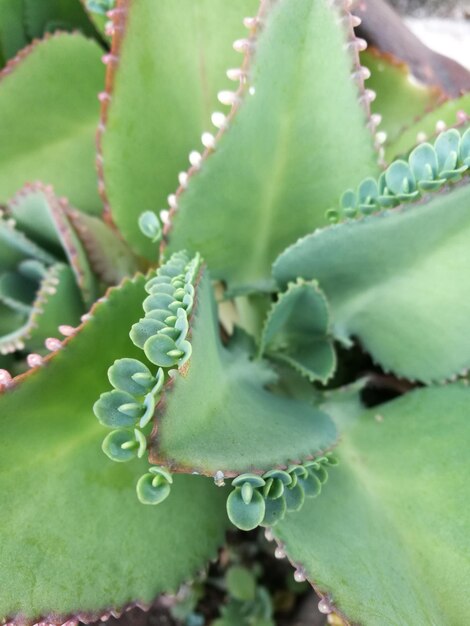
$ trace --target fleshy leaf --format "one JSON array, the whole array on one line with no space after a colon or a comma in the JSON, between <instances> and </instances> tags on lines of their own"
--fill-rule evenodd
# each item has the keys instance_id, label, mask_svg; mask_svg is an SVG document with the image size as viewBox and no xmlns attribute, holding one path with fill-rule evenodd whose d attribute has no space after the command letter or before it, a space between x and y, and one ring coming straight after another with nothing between
<instances>
[{"instance_id":1,"label":"fleshy leaf","mask_svg":"<svg viewBox=\"0 0 470 626\"><path fill-rule=\"evenodd\" d=\"M376 98L371 105L372 112L381 116L381 121L378 130L385 133L387 143L393 142L403 129L414 123L417 117L422 117L430 108L435 108L444 95L440 89L421 83L414 78L407 64L391 55L381 53L378 49L371 48L361 54L361 63L367 67L372 74L365 84L376 93Z\"/></svg>"},{"instance_id":2,"label":"fleshy leaf","mask_svg":"<svg viewBox=\"0 0 470 626\"><path fill-rule=\"evenodd\" d=\"M80 212L72 207L68 207L67 216L74 228L77 235L86 251L89 263L95 274L107 284L111 285L119 283L124 277L135 274L140 264L131 251L115 230L98 218Z\"/></svg>"},{"instance_id":3,"label":"fleshy leaf","mask_svg":"<svg viewBox=\"0 0 470 626\"><path fill-rule=\"evenodd\" d=\"M470 301L469 250L468 241L470 226L470 186L466 185L434 197L424 204L387 211L358 220L350 221L319 231L302 239L279 257L273 268L275 279L283 286L298 276L307 280L316 279L327 296L331 308L333 333L348 345L355 336L383 367L407 378L429 382L448 378L470 367L470 311L467 305Z\"/></svg>"},{"instance_id":4,"label":"fleshy leaf","mask_svg":"<svg viewBox=\"0 0 470 626\"><path fill-rule=\"evenodd\" d=\"M37 183L33 185L26 185L13 199L8 206L9 212L15 220L19 229L40 245L47 249L51 249L62 256L65 255L71 267L86 304L91 306L98 294L98 285L89 263L87 253L70 222L68 215L70 208L65 198L59 200L54 194L51 188Z\"/></svg>"},{"instance_id":5,"label":"fleshy leaf","mask_svg":"<svg viewBox=\"0 0 470 626\"><path fill-rule=\"evenodd\" d=\"M469 562L464 549L469 533L470 508L465 496L470 468L467 450L469 389L460 384L446 387L417 390L397 400L370 410L358 418L341 410L342 443L338 449L341 464L331 472L328 487L318 499L307 501L299 513L288 516L275 527L274 534L293 563L298 564L319 593L351 623L378 626L401 624L465 624L470 608L466 584L470 574Z\"/></svg>"},{"instance_id":6,"label":"fleshy leaf","mask_svg":"<svg viewBox=\"0 0 470 626\"><path fill-rule=\"evenodd\" d=\"M29 35L32 39L41 37L48 32L80 29L86 35L92 37L96 34L94 29L87 16L79 0L42 0L39 2L36 0L23 0L26 26Z\"/></svg>"},{"instance_id":7,"label":"fleshy leaf","mask_svg":"<svg viewBox=\"0 0 470 626\"><path fill-rule=\"evenodd\" d=\"M221 101L231 100L236 104L228 120L228 129L220 135L213 153L200 163L200 171L189 177L187 189L180 188L169 237L170 252L182 248L201 251L215 277L225 279L231 288L267 282L272 261L281 250L301 235L325 222L324 211L337 200L345 187L377 171L376 158L356 82L351 77L353 59L347 51L355 48L355 42L347 42L350 35L342 27L349 22L335 2L305 0L265 2L258 32L252 34L245 46L251 51L242 69L248 75L236 94L220 93Z\"/></svg>"},{"instance_id":8,"label":"fleshy leaf","mask_svg":"<svg viewBox=\"0 0 470 626\"><path fill-rule=\"evenodd\" d=\"M242 19L253 13L258 3L254 0L238 0L234 3L223 0L158 0L141 0L134 2L123 0L114 16L115 32L108 70L108 85L111 89L111 103L105 103L102 117L106 128L101 140L103 160L102 169L107 199L114 221L136 251L155 259L155 247L142 236L137 224L139 213L146 210L158 210L166 206L166 197L176 189L178 172L187 169L188 153L200 143L201 134L209 127L211 115L217 103L216 93L230 84L224 72L237 62L237 55L232 48L232 42L243 34ZM146 95L142 99L142 87Z\"/></svg>"},{"instance_id":9,"label":"fleshy leaf","mask_svg":"<svg viewBox=\"0 0 470 626\"><path fill-rule=\"evenodd\" d=\"M470 114L470 94L464 94L463 96L445 102L420 118L403 131L397 138L386 145L385 156L388 161L408 152L418 143L426 139L432 139L438 132L442 132L447 127L452 127L467 120L467 127Z\"/></svg>"},{"instance_id":10,"label":"fleshy leaf","mask_svg":"<svg viewBox=\"0 0 470 626\"><path fill-rule=\"evenodd\" d=\"M336 362L336 358L332 342L329 336L330 318L328 304L324 295L315 282L300 281L290 284L286 292L282 293L277 301L273 304L266 320L261 339L260 352L266 353L275 359L279 359L288 363L312 381L320 379L324 384L334 373Z\"/></svg>"},{"instance_id":11,"label":"fleshy leaf","mask_svg":"<svg viewBox=\"0 0 470 626\"><path fill-rule=\"evenodd\" d=\"M294 459L309 459L335 444L335 430L329 418L310 404L273 394L264 388L276 380L276 375L264 362L250 360L249 355L240 345L228 350L221 345L208 271L204 271L196 289L196 309L190 321L190 342L192 346L192 355L185 365L174 373L166 391L157 407L150 451L150 460L157 464L164 464L174 470L188 472L195 471L208 475L221 471L228 476L258 469L269 469L274 466L286 466Z\"/></svg>"},{"instance_id":12,"label":"fleshy leaf","mask_svg":"<svg viewBox=\"0 0 470 626\"><path fill-rule=\"evenodd\" d=\"M163 591L175 591L183 580L192 575L211 557L222 540L226 521L224 490L215 489L212 481L197 477L176 477L173 496L158 508L142 506L135 496L135 484L148 466L143 460L117 464L110 463L101 451L102 429L93 415L92 404L105 384L109 362L125 353L134 358L140 352L129 340L128 327L140 312L144 291L144 277L139 277L109 291L106 300L95 305L88 322L39 368L15 380L13 387L0 396L2 420L2 453L0 463L0 490L2 494L2 522L0 526L0 568L10 573L2 579L0 594L0 619L21 619L22 623L66 620L79 613L82 621L97 621L104 611L121 607L137 600L148 603ZM25 473L26 478L19 489L18 480Z\"/></svg>"},{"instance_id":13,"label":"fleshy leaf","mask_svg":"<svg viewBox=\"0 0 470 626\"><path fill-rule=\"evenodd\" d=\"M25 30L24 17L24 10L23 3L16 0L0 0L0 66L2 65L28 43L27 35Z\"/></svg>"},{"instance_id":14,"label":"fleshy leaf","mask_svg":"<svg viewBox=\"0 0 470 626\"><path fill-rule=\"evenodd\" d=\"M5 201L27 182L33 180L42 180L53 185L59 194L65 194L75 206L86 212L97 213L102 209L97 190L97 180L95 170L95 133L98 120L98 103L96 97L103 83L104 77L100 46L78 34L58 34L36 43L23 51L19 60L11 62L3 72L0 84L0 117L2 121L2 140L0 146L0 201Z\"/></svg>"}]
</instances>

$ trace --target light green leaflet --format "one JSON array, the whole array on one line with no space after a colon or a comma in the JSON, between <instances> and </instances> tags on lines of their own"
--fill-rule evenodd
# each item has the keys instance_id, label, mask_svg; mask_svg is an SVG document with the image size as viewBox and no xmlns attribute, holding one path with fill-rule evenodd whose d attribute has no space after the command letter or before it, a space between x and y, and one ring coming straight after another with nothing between
<instances>
[{"instance_id":1,"label":"light green leaflet","mask_svg":"<svg viewBox=\"0 0 470 626\"><path fill-rule=\"evenodd\" d=\"M427 382L449 378L470 366L470 249L469 245L470 227L470 185L464 185L444 194L435 195L426 203L383 212L360 220L348 221L305 237L279 257L273 268L275 279L282 285L299 276L318 280L331 306L334 334L347 344L354 336L381 366L402 376Z\"/></svg>"},{"instance_id":2,"label":"light green leaflet","mask_svg":"<svg viewBox=\"0 0 470 626\"><path fill-rule=\"evenodd\" d=\"M462 435L468 422L470 390L461 383L446 387L418 390L388 404L375 407L358 418L344 419L346 411L342 410L342 443L338 449L340 465L331 472L328 487L318 499L307 501L299 513L287 517L275 527L275 535L283 544L290 559L302 566L308 578L347 618L349 623L376 626L466 624L470 610L468 587L470 560L468 541L470 530L470 511L467 486L470 467L466 440Z\"/></svg>"},{"instance_id":3,"label":"light green leaflet","mask_svg":"<svg viewBox=\"0 0 470 626\"><path fill-rule=\"evenodd\" d=\"M197 307L190 323L191 332L192 356L186 365L175 373L166 393L157 409L150 459L155 463L168 465L180 471L196 471L211 475L220 470L229 475L287 465L292 461L307 459L333 446L336 439L336 431L329 417L308 403L271 393L264 388L277 380L274 372L263 362L251 361L245 347L237 341L228 351L220 342L209 278L206 271L197 288L196 297Z\"/></svg>"},{"instance_id":4,"label":"light green leaflet","mask_svg":"<svg viewBox=\"0 0 470 626\"><path fill-rule=\"evenodd\" d=\"M224 489L215 489L212 481L197 477L176 477L172 496L160 507L145 507L135 498L135 482L148 466L143 460L128 465L110 463L101 451L102 429L92 413L93 402L107 383L106 373L110 362L124 353L134 356L140 352L129 339L127 330L140 312L144 291L144 278L140 277L108 292L107 301L96 305L92 318L63 348L40 369L25 376L16 388L0 395L2 453L0 461L0 499L2 514L0 529L0 620L21 614L21 618L33 622L52 614L66 618L79 612L98 620L103 611L135 601L150 602L159 592L176 590L179 584L196 572L214 553L221 542L226 521Z\"/></svg>"},{"instance_id":5,"label":"light green leaflet","mask_svg":"<svg viewBox=\"0 0 470 626\"><path fill-rule=\"evenodd\" d=\"M249 70L244 100L217 145L215 153L201 163L201 171L191 178L187 189L178 198L179 206L170 235L170 251L185 247L203 254L214 276L227 280L231 289L256 284L261 287L268 280L270 265L281 250L314 227L325 223L324 213L340 196L344 188L377 171L371 136L368 130L356 83L351 79L352 59L345 49L345 38L337 10L324 0L281 0L267 3L270 8L263 17L261 31L254 43L254 61Z\"/></svg>"},{"instance_id":6,"label":"light green leaflet","mask_svg":"<svg viewBox=\"0 0 470 626\"><path fill-rule=\"evenodd\" d=\"M217 91L230 87L225 71L239 62L239 57L232 48L233 41L244 35L243 18L254 13L259 3L255 0L158 0L142 0L132 2L125 0L120 5L120 9L128 12L122 41L114 43L113 52L119 56L119 63L113 60L110 70L113 74L112 99L106 113L106 130L102 138L103 170L106 192L114 221L137 252L155 259L155 247L145 239L138 229L137 218L142 211L167 208L167 195L173 193L178 184L178 172L189 168L188 153L199 146L202 132L209 129L211 114L217 107Z\"/></svg>"},{"instance_id":7,"label":"light green leaflet","mask_svg":"<svg viewBox=\"0 0 470 626\"><path fill-rule=\"evenodd\" d=\"M100 59L102 52L96 43L78 34L59 34L35 44L25 56L3 76L0 82L0 117L2 121L2 140L0 144L0 202L5 202L26 182L40 180L48 184L53 184L57 193L66 195L74 205L85 212L97 213L102 209L97 190L97 179L95 169L95 133L98 122L98 104L97 95L102 87L104 79L104 69Z\"/></svg>"}]
</instances>

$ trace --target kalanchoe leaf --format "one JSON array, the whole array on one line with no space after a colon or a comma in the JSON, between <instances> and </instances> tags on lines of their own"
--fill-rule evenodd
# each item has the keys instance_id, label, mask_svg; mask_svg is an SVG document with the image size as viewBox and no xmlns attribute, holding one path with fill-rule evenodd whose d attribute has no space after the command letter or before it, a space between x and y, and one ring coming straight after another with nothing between
<instances>
[{"instance_id":1,"label":"kalanchoe leaf","mask_svg":"<svg viewBox=\"0 0 470 626\"><path fill-rule=\"evenodd\" d=\"M286 502L286 508L288 512L294 512L299 511L302 507L305 500L305 493L298 479L295 485L288 485L284 493L284 497Z\"/></svg>"},{"instance_id":2,"label":"kalanchoe leaf","mask_svg":"<svg viewBox=\"0 0 470 626\"><path fill-rule=\"evenodd\" d=\"M469 501L461 496L466 492L469 467L466 438L470 389L461 383L414 390L386 404L379 405L367 411L347 402L338 411L331 403L329 407L341 429L342 444L337 448L342 464L331 472L329 482L319 498L306 501L301 511L288 515L272 530L291 562L302 564L306 576L351 623L374 624L464 624L468 620L469 600L465 584L460 584L470 576L470 564L461 551L469 532ZM383 592L383 580L393 592L391 596Z\"/></svg>"},{"instance_id":3,"label":"kalanchoe leaf","mask_svg":"<svg viewBox=\"0 0 470 626\"><path fill-rule=\"evenodd\" d=\"M120 410L120 407L127 404L132 404L136 401L132 395L124 391L113 390L109 392L103 393L93 407L93 411L100 422L105 426L113 428L120 427L133 426L137 421L139 414L133 415ZM144 412L143 405L140 413Z\"/></svg>"},{"instance_id":4,"label":"kalanchoe leaf","mask_svg":"<svg viewBox=\"0 0 470 626\"><path fill-rule=\"evenodd\" d=\"M103 441L102 448L103 452L112 460L118 462L127 462L137 457L139 453L140 443L133 430L121 429L110 432Z\"/></svg>"},{"instance_id":5,"label":"kalanchoe leaf","mask_svg":"<svg viewBox=\"0 0 470 626\"><path fill-rule=\"evenodd\" d=\"M430 110L407 127L395 138L385 144L385 156L388 163L399 156L408 153L416 144L421 143L423 139L432 142L435 137L447 127L449 128L458 125L462 126L462 112L469 112L470 102L470 94L467 93L457 98L446 100L439 105Z\"/></svg>"},{"instance_id":6,"label":"kalanchoe leaf","mask_svg":"<svg viewBox=\"0 0 470 626\"><path fill-rule=\"evenodd\" d=\"M136 487L138 499L139 499L141 503L149 505L156 505L161 503L170 495L171 487L168 481L163 476L152 473L147 473L140 478Z\"/></svg>"},{"instance_id":7,"label":"kalanchoe leaf","mask_svg":"<svg viewBox=\"0 0 470 626\"><path fill-rule=\"evenodd\" d=\"M416 182L409 166L408 163L402 160L398 160L393 162L386 171L385 176L387 187L397 198L403 201L415 198L418 194L416 190Z\"/></svg>"},{"instance_id":8,"label":"kalanchoe leaf","mask_svg":"<svg viewBox=\"0 0 470 626\"><path fill-rule=\"evenodd\" d=\"M227 500L227 513L230 520L233 524L242 530L248 531L253 529L260 525L264 518L265 512L265 501L262 496L258 491L254 490L250 502L246 503L242 497L242 487L237 487L229 496Z\"/></svg>"},{"instance_id":9,"label":"kalanchoe leaf","mask_svg":"<svg viewBox=\"0 0 470 626\"><path fill-rule=\"evenodd\" d=\"M146 393L154 386L156 381L148 367L136 359L123 358L115 361L108 371L108 376L109 380L115 389L126 392L132 395L141 395Z\"/></svg>"},{"instance_id":10,"label":"kalanchoe leaf","mask_svg":"<svg viewBox=\"0 0 470 626\"><path fill-rule=\"evenodd\" d=\"M215 151L209 149L201 163L190 172L187 188L181 187L177 193L177 208L170 211L171 223L167 230L170 252L184 247L202 253L215 278L225 280L231 289L239 289L254 284L261 288L269 287L270 264L284 247L310 230L325 223L324 211L337 201L344 188L378 171L371 135L366 126L357 83L351 79L351 52L355 47L353 42L348 46L349 34L344 27L349 22L341 4L307 0L262 2L260 19L256 22L246 46L247 61L242 69L247 75L236 94L219 93L221 102L234 104L226 128L217 139ZM328 72L324 71L324 58L328 58ZM306 80L306 76L316 76L314 81ZM288 207L295 207L287 217Z\"/></svg>"},{"instance_id":11,"label":"kalanchoe leaf","mask_svg":"<svg viewBox=\"0 0 470 626\"><path fill-rule=\"evenodd\" d=\"M119 612L138 601L150 604L160 593L175 593L191 572L199 571L208 560L215 557L229 523L225 509L226 491L214 488L212 481L195 476L175 476L175 491L162 507L145 507L138 501L135 491L138 478L148 470L147 460L137 458L131 463L112 463L100 449L106 431L91 414L92 404L108 384L108 367L123 355L141 360L143 352L133 345L128 335L130 325L141 315L145 278L139 275L107 293L106 299L93 306L90 318L65 340L63 347L26 375L13 379L11 388L0 394L3 448L0 463L0 487L2 506L0 565L3 572L16 563L2 579L0 595L0 621L17 620L29 625L39 621L61 623L80 618L97 620L111 610ZM20 490L14 477L18 458L31 459L39 471L30 471ZM6 379L5 373L0 373L2 384ZM36 584L30 584L33 571Z\"/></svg>"},{"instance_id":12,"label":"kalanchoe leaf","mask_svg":"<svg viewBox=\"0 0 470 626\"><path fill-rule=\"evenodd\" d=\"M95 165L95 136L100 106L95 95L102 89L104 69L100 59L103 52L97 43L78 34L61 34L54 35L32 45L13 71L3 77L0 93L0 117L2 121L2 141L0 147L0 202L5 201L28 180L43 180L53 185L57 193L63 194L76 206L91 213L100 214L102 205L98 195Z\"/></svg>"},{"instance_id":13,"label":"kalanchoe leaf","mask_svg":"<svg viewBox=\"0 0 470 626\"><path fill-rule=\"evenodd\" d=\"M470 168L470 128L468 128L462 137L460 145L460 150L459 157L460 163L465 165Z\"/></svg>"},{"instance_id":14,"label":"kalanchoe leaf","mask_svg":"<svg viewBox=\"0 0 470 626\"><path fill-rule=\"evenodd\" d=\"M27 184L8 204L8 212L15 220L18 228L22 230L25 234L43 248L51 250L60 258L65 256L75 275L77 284L81 291L85 304L91 305L98 295L98 286L96 278L93 273L87 253L75 231L70 221L68 213L71 209L65 197L59 200L50 187L36 183L32 185Z\"/></svg>"},{"instance_id":15,"label":"kalanchoe leaf","mask_svg":"<svg viewBox=\"0 0 470 626\"><path fill-rule=\"evenodd\" d=\"M264 487L265 480L260 476L253 474L243 474L233 479L232 484L234 486L241 486L246 483L250 484L254 488Z\"/></svg>"},{"instance_id":16,"label":"kalanchoe leaf","mask_svg":"<svg viewBox=\"0 0 470 626\"><path fill-rule=\"evenodd\" d=\"M372 89L376 94L376 98L371 104L372 113L380 116L379 132L383 133L385 137L385 147L399 137L404 128L415 123L417 119L437 105L442 97L442 92L434 86L426 85L416 80L409 66L400 60L381 51L377 48L371 48L361 52L360 58L361 64L370 70L371 75L366 82L368 89Z\"/></svg>"},{"instance_id":17,"label":"kalanchoe leaf","mask_svg":"<svg viewBox=\"0 0 470 626\"><path fill-rule=\"evenodd\" d=\"M280 497L275 499L268 497L265 500L265 514L263 519L260 525L268 527L273 527L276 523L284 518L287 511L286 501L284 497Z\"/></svg>"},{"instance_id":18,"label":"kalanchoe leaf","mask_svg":"<svg viewBox=\"0 0 470 626\"><path fill-rule=\"evenodd\" d=\"M468 130L461 136L458 130L453 129L439 134L433 146L428 143L421 144L412 151L406 161L401 159L394 161L381 175L378 180L378 193L376 197L373 179L365 179L359 186L357 193L352 190L348 190L343 194L341 202L341 213L346 218L354 218L358 214L368 215L374 211L395 206L402 202L410 202L419 198L422 194L439 190L445 184L458 181L470 166L462 157L462 151L467 150L464 143L468 141ZM368 191L370 195L366 197L366 203L361 200ZM330 221L338 222L336 210L335 219Z\"/></svg>"},{"instance_id":19,"label":"kalanchoe leaf","mask_svg":"<svg viewBox=\"0 0 470 626\"><path fill-rule=\"evenodd\" d=\"M135 345L143 349L147 340L155 335L163 329L167 327L163 321L157 320L152 317L147 317L141 319L138 323L134 324L130 332L130 337ZM169 316L169 312L165 311L163 316L165 319Z\"/></svg>"},{"instance_id":20,"label":"kalanchoe leaf","mask_svg":"<svg viewBox=\"0 0 470 626\"><path fill-rule=\"evenodd\" d=\"M140 215L138 222L139 227L143 234L147 237L154 243L160 242L162 235L162 229L160 221L155 213L151 211L146 211Z\"/></svg>"},{"instance_id":21,"label":"kalanchoe leaf","mask_svg":"<svg viewBox=\"0 0 470 626\"><path fill-rule=\"evenodd\" d=\"M231 85L224 72L238 62L238 56L230 44L244 34L243 18L256 12L257 0L240 0L228 3L224 0L198 0L197 6L192 0L167 0L134 2L123 0L113 18L116 34L114 38L108 71L108 85L112 95L102 111L103 134L100 142L103 156L101 175L105 184L107 202L115 223L135 250L153 260L155 256L155 246L142 235L137 223L139 213L145 208L164 209L168 195L174 192L179 172L188 166L187 155L200 144L201 134L209 129L212 113L217 107L217 92ZM146 99L141 98L141 86L145 85Z\"/></svg>"},{"instance_id":22,"label":"kalanchoe leaf","mask_svg":"<svg viewBox=\"0 0 470 626\"><path fill-rule=\"evenodd\" d=\"M194 310L190 318L190 343L192 347L191 357L184 367L175 372L156 409L154 428L151 436L150 459L152 463L168 465L176 470L187 472L197 471L213 477L219 470L228 476L286 465L291 459L312 457L333 445L334 437L329 418L316 410L311 403L295 400L284 395L272 394L266 387L276 381L276 376L264 360L251 360L251 350L235 339L228 349L221 344L209 274L204 270L197 282ZM228 448L224 443L228 440L234 443ZM182 341L178 348L184 348Z\"/></svg>"},{"instance_id":23,"label":"kalanchoe leaf","mask_svg":"<svg viewBox=\"0 0 470 626\"><path fill-rule=\"evenodd\" d=\"M330 315L327 300L316 282L300 281L290 284L286 292L280 294L279 299L272 305L265 322L260 343L260 352L287 363L311 381L320 380L324 383L333 375L336 365L336 357L330 336Z\"/></svg>"}]
</instances>

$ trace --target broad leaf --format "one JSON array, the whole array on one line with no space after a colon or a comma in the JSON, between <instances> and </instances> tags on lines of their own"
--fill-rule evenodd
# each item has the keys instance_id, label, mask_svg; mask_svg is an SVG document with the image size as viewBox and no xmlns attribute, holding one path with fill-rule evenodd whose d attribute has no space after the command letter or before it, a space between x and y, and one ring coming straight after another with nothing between
<instances>
[{"instance_id":1,"label":"broad leaf","mask_svg":"<svg viewBox=\"0 0 470 626\"><path fill-rule=\"evenodd\" d=\"M466 94L458 98L446 101L442 104L423 116L408 127L394 140L387 144L385 154L388 161L410 151L414 146L425 138L433 138L438 132L442 132L447 126L452 127L461 121L461 115L468 118L470 114L470 94Z\"/></svg>"},{"instance_id":2,"label":"broad leaf","mask_svg":"<svg viewBox=\"0 0 470 626\"><path fill-rule=\"evenodd\" d=\"M128 337L128 327L139 313L144 295L142 276L108 293L107 300L96 305L91 318L44 366L18 379L14 387L0 396L2 453L0 463L0 485L2 517L0 528L0 558L3 575L0 590L0 619L17 618L29 622L64 620L77 613L96 619L106 610L139 600L148 603L161 591L175 591L182 581L193 574L211 557L222 540L225 521L224 490L217 490L211 481L195 477L176 477L171 496L158 508L139 504L135 491L136 481L149 465L142 461L128 465L110 463L101 451L102 428L93 416L92 405L104 385L109 362L123 353L134 355L138 352Z\"/></svg>"},{"instance_id":3,"label":"broad leaf","mask_svg":"<svg viewBox=\"0 0 470 626\"><path fill-rule=\"evenodd\" d=\"M108 73L108 84L112 85L111 100L103 115L106 129L102 139L103 173L107 196L113 219L135 250L154 260L155 248L140 234L136 220L143 210L166 208L167 196L178 186L178 172L188 168L188 153L200 144L201 134L209 128L211 115L217 105L216 92L230 86L224 72L238 62L238 56L232 48L233 41L243 35L242 19L254 12L258 4L256 0L197 0L158 0L142 0L135 2L124 0L115 18L116 28L112 53Z\"/></svg>"},{"instance_id":4,"label":"broad leaf","mask_svg":"<svg viewBox=\"0 0 470 626\"><path fill-rule=\"evenodd\" d=\"M336 355L329 335L330 329L330 315L327 301L316 283L299 280L297 283L291 283L286 292L282 293L272 306L266 319L260 343L260 352L269 354L272 358L286 362L311 381L320 380L325 384L334 373L336 364Z\"/></svg>"},{"instance_id":5,"label":"broad leaf","mask_svg":"<svg viewBox=\"0 0 470 626\"><path fill-rule=\"evenodd\" d=\"M328 486L316 500L307 501L299 513L288 515L273 531L292 561L300 566L317 590L352 623L373 626L448 624L466 624L470 606L466 583L470 575L470 563L466 547L470 530L470 506L465 496L470 468L467 451L470 390L459 383L448 387L418 390L390 403L371 409L358 419L343 410L339 421L343 430L342 443L338 449L340 464L330 475Z\"/></svg>"},{"instance_id":6,"label":"broad leaf","mask_svg":"<svg viewBox=\"0 0 470 626\"><path fill-rule=\"evenodd\" d=\"M18 228L34 241L46 249L51 249L58 255L67 259L73 271L77 283L82 293L85 302L89 307L96 298L98 293L98 287L96 279L92 271L86 251L70 222L68 215L70 208L66 200L57 198L51 189L40 184L26 185L11 201L8 206L9 212L15 220Z\"/></svg>"},{"instance_id":7,"label":"broad leaf","mask_svg":"<svg viewBox=\"0 0 470 626\"><path fill-rule=\"evenodd\" d=\"M19 61L10 66L0 82L0 117L2 121L2 140L0 146L0 201L5 201L27 182L38 179L54 185L57 193L66 195L74 205L87 212L98 213L101 209L101 204L97 191L97 179L95 169L95 133L98 120L98 106L97 95L104 81L104 70L100 60L102 52L97 44L77 34L62 34L52 36L33 45Z\"/></svg>"},{"instance_id":8,"label":"broad leaf","mask_svg":"<svg viewBox=\"0 0 470 626\"><path fill-rule=\"evenodd\" d=\"M28 43L27 35L25 30L24 17L24 8L23 3L16 0L0 0L0 67Z\"/></svg>"},{"instance_id":9,"label":"broad leaf","mask_svg":"<svg viewBox=\"0 0 470 626\"><path fill-rule=\"evenodd\" d=\"M318 280L331 306L334 334L348 345L355 336L381 366L402 376L427 382L448 378L470 367L470 278L468 270L470 251L468 244L470 232L470 186L466 185L436 196L424 204L387 211L358 220L345 222L317 232L302 239L279 257L273 268L275 279L282 285L298 277Z\"/></svg>"},{"instance_id":10,"label":"broad leaf","mask_svg":"<svg viewBox=\"0 0 470 626\"><path fill-rule=\"evenodd\" d=\"M325 0L281 0L265 3L266 11L262 16L260 31L252 43L254 61L247 68L247 81L238 95L242 97L240 107L230 119L230 126L217 143L216 152L201 163L201 171L190 178L187 190L178 195L179 206L170 235L170 251L185 247L204 255L215 277L225 279L232 288L255 283L262 284L268 279L270 265L279 252L298 237L325 222L324 211L336 203L344 188L376 170L375 157L356 83L351 79L352 59L346 51L346 36L341 27L340 14Z\"/></svg>"},{"instance_id":11,"label":"broad leaf","mask_svg":"<svg viewBox=\"0 0 470 626\"><path fill-rule=\"evenodd\" d=\"M372 112L380 115L382 119L378 130L386 133L387 137L386 145L394 141L403 129L413 124L417 117L423 116L429 109L434 108L444 97L443 93L437 88L419 83L412 75L408 65L390 55L382 54L377 50L372 48L361 54L361 63L367 67L372 74L367 81L367 87L376 93L376 98L371 105Z\"/></svg>"},{"instance_id":12,"label":"broad leaf","mask_svg":"<svg viewBox=\"0 0 470 626\"><path fill-rule=\"evenodd\" d=\"M39 2L36 0L22 0L24 5L25 21L28 33L32 39L42 37L45 33L49 32L79 29L88 36L93 37L96 33L80 1L81 0L42 0Z\"/></svg>"},{"instance_id":13,"label":"broad leaf","mask_svg":"<svg viewBox=\"0 0 470 626\"><path fill-rule=\"evenodd\" d=\"M25 349L29 351L42 353L47 352L44 343L46 338L55 337L59 325L67 325L74 326L79 323L80 317L84 310L84 304L77 286L72 270L64 264L56 263L49 268L40 282L38 290L33 299L20 315L17 311L15 316L11 311L1 313L3 330L0 337L0 353L7 353ZM14 285L21 276L14 273ZM4 299L0 292L0 301Z\"/></svg>"},{"instance_id":14,"label":"broad leaf","mask_svg":"<svg viewBox=\"0 0 470 626\"><path fill-rule=\"evenodd\" d=\"M291 461L307 459L334 445L336 435L331 419L310 404L267 391L264 387L277 381L274 372L263 362L250 360L248 352L238 341L228 350L221 345L209 276L205 272L197 287L195 312L191 321L192 356L185 366L175 373L157 409L150 458L155 463L162 463L178 470L188 472L195 471L211 475L220 470L228 476L254 470L270 469L274 466L287 466Z\"/></svg>"}]
</instances>

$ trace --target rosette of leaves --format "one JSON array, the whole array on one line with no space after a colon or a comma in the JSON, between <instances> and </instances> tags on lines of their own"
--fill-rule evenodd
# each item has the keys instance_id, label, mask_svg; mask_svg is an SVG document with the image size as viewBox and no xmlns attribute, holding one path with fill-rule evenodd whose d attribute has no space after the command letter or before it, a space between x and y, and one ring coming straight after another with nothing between
<instances>
[{"instance_id":1,"label":"rosette of leaves","mask_svg":"<svg viewBox=\"0 0 470 626\"><path fill-rule=\"evenodd\" d=\"M96 236L80 238L86 258L125 278L99 299L73 335L25 376L1 375L2 453L0 468L2 567L15 563L0 587L0 617L12 623L91 621L134 605L148 606L159 593L174 591L214 556L230 523L247 530L263 525L296 569L295 580L309 580L321 596L320 608L361 624L465 623L469 608L465 585L469 567L462 550L470 524L465 492L470 321L469 243L469 136L463 114L455 128L437 135L433 115L454 126L456 100L426 112L430 101L399 81L387 114L391 137L377 136L378 111L369 112L374 93L363 85L367 73L358 62L365 43L354 37L355 20L340 0L270 0L120 1L106 16L111 50L79 35L56 34L36 44L8 66L0 85L0 111L9 140L0 146L0 194L5 203L27 180L42 179L82 211L81 218L58 201L72 233L86 228ZM22 201L9 203L4 229L35 246L28 259L12 257L7 273L21 284L36 270L60 263L71 273L74 291L90 303L99 293L94 269L87 284L69 247L49 238L52 210L31 214ZM341 380L355 380L362 372L351 347L358 346L372 357L375 376L386 370L402 397L368 409L361 400L362 383L341 389ZM111 255L110 227L149 268L145 276ZM422 120L428 140L416 147L419 120L408 135L410 110ZM382 75L374 84L381 101L389 85ZM69 291L60 308L64 318L73 297ZM96 126L98 186L93 164ZM402 101L413 100L400 119ZM231 329L227 306L237 325ZM102 115L97 121L97 93ZM28 475L18 488L26 464Z\"/></svg>"}]
</instances>

